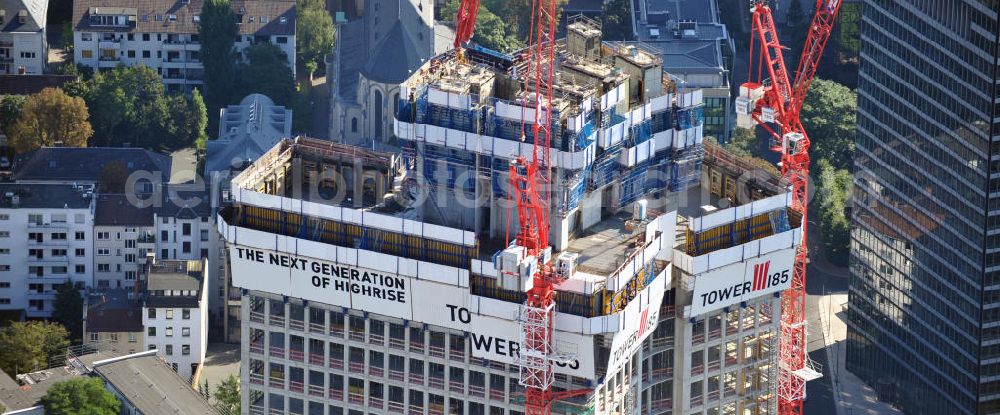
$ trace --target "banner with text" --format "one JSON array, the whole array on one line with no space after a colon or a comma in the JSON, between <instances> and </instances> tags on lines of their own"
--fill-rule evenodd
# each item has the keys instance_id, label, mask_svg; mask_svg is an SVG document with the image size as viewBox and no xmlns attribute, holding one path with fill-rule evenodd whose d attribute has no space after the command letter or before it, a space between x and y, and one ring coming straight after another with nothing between
<instances>
[{"instance_id":1,"label":"banner with text","mask_svg":"<svg viewBox=\"0 0 1000 415\"><path fill-rule=\"evenodd\" d=\"M611 376L619 370L653 332L656 328L659 320L659 312L666 288L665 283L672 268L668 266L638 296L628 303L621 315L620 329L614 335L607 368L607 376Z\"/></svg>"},{"instance_id":2,"label":"banner with text","mask_svg":"<svg viewBox=\"0 0 1000 415\"><path fill-rule=\"evenodd\" d=\"M791 248L770 253L738 263L730 265L705 273L696 275L690 315L692 317L765 295L785 290L791 287L795 250Z\"/></svg>"},{"instance_id":3,"label":"banner with text","mask_svg":"<svg viewBox=\"0 0 1000 415\"><path fill-rule=\"evenodd\" d=\"M355 267L308 257L230 244L230 268L234 286L366 311L373 313L467 332L473 357L507 363L517 363L520 346L520 325L516 318L521 305L482 298L471 294L467 288L376 271L362 266ZM568 351L578 357L572 361L555 363L555 372L590 379L596 379L594 364L594 339L581 334L555 331L553 339L557 350ZM493 315L483 315L482 310L488 307Z\"/></svg>"}]
</instances>

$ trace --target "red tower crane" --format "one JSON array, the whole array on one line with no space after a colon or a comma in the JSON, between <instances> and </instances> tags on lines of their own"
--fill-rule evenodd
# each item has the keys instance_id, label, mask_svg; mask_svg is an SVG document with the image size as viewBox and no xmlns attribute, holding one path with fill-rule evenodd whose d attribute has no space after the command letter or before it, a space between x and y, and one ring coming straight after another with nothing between
<instances>
[{"instance_id":1,"label":"red tower crane","mask_svg":"<svg viewBox=\"0 0 1000 415\"><path fill-rule=\"evenodd\" d=\"M533 113L531 129L533 145L531 157L520 157L512 161L509 172L510 194L517 208L519 228L515 237L516 245L524 249L527 257L538 259L527 285L526 300L521 312L520 383L525 387L525 415L550 415L554 400L585 394L590 390L551 391L554 378L553 362L560 359L553 347L553 320L555 308L555 284L559 281L545 254L549 246L549 215L548 190L551 182L550 151L552 121L553 77L555 61L556 0L534 0L529 45L527 52L528 71L522 104L530 110L525 113ZM457 16L456 48L469 41L473 34L480 0L462 0Z\"/></svg>"},{"instance_id":2,"label":"red tower crane","mask_svg":"<svg viewBox=\"0 0 1000 415\"><path fill-rule=\"evenodd\" d=\"M814 15L794 79L790 79L787 73L781 46L771 12L766 0L754 0L751 7L753 26L751 40L748 82L741 85L739 98L736 103L740 124L762 126L773 138L771 149L781 154L782 175L792 186L792 208L802 214L802 242L796 253L792 285L781 297L781 327L779 357L778 395L779 415L801 415L806 382L821 376L811 365L807 358L806 345L806 265L808 260L807 237L809 154L810 141L800 121L800 112L843 0L817 0ZM777 130L767 124L777 124Z\"/></svg>"}]
</instances>

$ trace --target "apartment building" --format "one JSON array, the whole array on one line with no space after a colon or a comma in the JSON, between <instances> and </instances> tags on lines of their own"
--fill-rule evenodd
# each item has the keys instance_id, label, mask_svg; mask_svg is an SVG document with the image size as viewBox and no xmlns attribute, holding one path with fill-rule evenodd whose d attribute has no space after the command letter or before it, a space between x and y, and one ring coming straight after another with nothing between
<instances>
[{"instance_id":1,"label":"apartment building","mask_svg":"<svg viewBox=\"0 0 1000 415\"><path fill-rule=\"evenodd\" d=\"M142 316L141 297L136 289L115 288L109 289L88 290L85 300L83 319L83 344L99 351L113 355L123 355L144 351L144 331L142 323Z\"/></svg>"},{"instance_id":2,"label":"apartment building","mask_svg":"<svg viewBox=\"0 0 1000 415\"><path fill-rule=\"evenodd\" d=\"M60 184L0 184L0 309L25 310L27 318L45 318L51 315L58 285L71 282L82 287L92 283L94 209L92 187Z\"/></svg>"},{"instance_id":3,"label":"apartment building","mask_svg":"<svg viewBox=\"0 0 1000 415\"><path fill-rule=\"evenodd\" d=\"M203 84L204 72L201 56L199 34L200 16L203 0L161 0L140 2L133 0L86 0L74 2L73 24L74 38L74 62L99 70L113 68L120 64L128 66L140 64L156 69L168 90L187 90ZM241 52L253 43L267 42L276 45L285 53L290 68L295 72L295 1L266 1L244 0L230 3L238 22L238 36L235 43L236 50Z\"/></svg>"},{"instance_id":4,"label":"apartment building","mask_svg":"<svg viewBox=\"0 0 1000 415\"><path fill-rule=\"evenodd\" d=\"M42 74L46 69L48 58L48 45L46 35L48 0L0 0L0 74Z\"/></svg>"},{"instance_id":5,"label":"apartment building","mask_svg":"<svg viewBox=\"0 0 1000 415\"><path fill-rule=\"evenodd\" d=\"M174 371L189 380L198 375L206 353L208 337L208 293L207 260L161 260L150 263L146 270L145 286L143 290L142 323L145 330L144 345L147 350L156 349Z\"/></svg>"},{"instance_id":6,"label":"apartment building","mask_svg":"<svg viewBox=\"0 0 1000 415\"><path fill-rule=\"evenodd\" d=\"M94 281L92 286L97 289L120 288L130 289L135 286L140 269L146 260L146 254L155 250L156 242L153 225L154 221L154 210L150 207L144 207L122 194L98 194L95 201L94 240Z\"/></svg>"}]
</instances>

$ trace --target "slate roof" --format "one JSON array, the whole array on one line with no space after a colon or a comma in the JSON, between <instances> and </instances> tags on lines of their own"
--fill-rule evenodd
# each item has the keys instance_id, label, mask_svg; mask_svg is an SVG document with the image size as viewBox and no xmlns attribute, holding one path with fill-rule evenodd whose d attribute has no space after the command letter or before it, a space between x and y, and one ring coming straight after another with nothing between
<instances>
[{"instance_id":1,"label":"slate roof","mask_svg":"<svg viewBox=\"0 0 1000 415\"><path fill-rule=\"evenodd\" d=\"M157 33L198 33L199 23L193 19L201 13L204 0L79 0L74 2L73 19L75 31ZM269 36L274 35L294 35L296 18L295 1L281 0L233 0L230 7L241 20L238 29L240 34ZM116 10L125 14L136 12L128 27L90 26L89 17L91 13L99 13L113 14ZM171 14L176 19L170 19Z\"/></svg>"},{"instance_id":2,"label":"slate roof","mask_svg":"<svg viewBox=\"0 0 1000 415\"><path fill-rule=\"evenodd\" d=\"M389 32L376 47L364 69L364 74L367 79L377 82L389 84L396 84L401 83L409 77L412 70L419 68L422 63L421 58L417 53L418 47L412 38L404 28L401 22L397 21Z\"/></svg>"},{"instance_id":3,"label":"slate roof","mask_svg":"<svg viewBox=\"0 0 1000 415\"><path fill-rule=\"evenodd\" d=\"M89 147L85 148L69 147L45 147L19 156L14 162L13 179L19 181L36 181L97 182L105 165L120 160L130 172L140 171L159 172L164 183L170 178L171 160L169 156L139 148Z\"/></svg>"},{"instance_id":4,"label":"slate roof","mask_svg":"<svg viewBox=\"0 0 1000 415\"><path fill-rule=\"evenodd\" d=\"M212 406L160 358L151 352L145 352L118 359L111 359L101 362L95 362L94 371L113 387L133 406L140 412L146 415L193 415L218 414L217 410Z\"/></svg>"},{"instance_id":5,"label":"slate roof","mask_svg":"<svg viewBox=\"0 0 1000 415\"><path fill-rule=\"evenodd\" d=\"M0 10L4 10L5 15L3 24L0 24L0 31L5 32L37 32L46 27L46 16L48 5L48 0L0 0ZM19 14L21 10L27 11L26 22L20 23Z\"/></svg>"},{"instance_id":6,"label":"slate roof","mask_svg":"<svg viewBox=\"0 0 1000 415\"><path fill-rule=\"evenodd\" d=\"M224 109L220 118L219 138L206 143L207 158L205 167L207 172L226 171L239 168L248 161L254 161L284 138L291 138L292 110L282 106L276 106L270 98L261 94L250 94L242 100L239 105L231 105Z\"/></svg>"},{"instance_id":7,"label":"slate roof","mask_svg":"<svg viewBox=\"0 0 1000 415\"><path fill-rule=\"evenodd\" d=\"M94 222L96 226L154 226L154 220L153 216L154 210L151 205L151 202L145 202L146 196L136 197L138 204L128 200L125 194L98 194L96 202Z\"/></svg>"},{"instance_id":8,"label":"slate roof","mask_svg":"<svg viewBox=\"0 0 1000 415\"><path fill-rule=\"evenodd\" d=\"M100 292L91 292L88 298L88 307L86 321L86 332L143 332L141 306L138 301L133 300L128 297L131 290L122 288L123 289L111 289Z\"/></svg>"},{"instance_id":9,"label":"slate roof","mask_svg":"<svg viewBox=\"0 0 1000 415\"><path fill-rule=\"evenodd\" d=\"M338 62L337 91L341 99L353 103L356 99L358 75L367 61L367 38L364 32L364 20L360 19L340 25L337 32Z\"/></svg>"},{"instance_id":10,"label":"slate roof","mask_svg":"<svg viewBox=\"0 0 1000 415\"><path fill-rule=\"evenodd\" d=\"M77 76L67 75L37 74L0 74L0 95L29 95L39 93L42 89L50 87L60 88L66 83L75 80Z\"/></svg>"}]
</instances>

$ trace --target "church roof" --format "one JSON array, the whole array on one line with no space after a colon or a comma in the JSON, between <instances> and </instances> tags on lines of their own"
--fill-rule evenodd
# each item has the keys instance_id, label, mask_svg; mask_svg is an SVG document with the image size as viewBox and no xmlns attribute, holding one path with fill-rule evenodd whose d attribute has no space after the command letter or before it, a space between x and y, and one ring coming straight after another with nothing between
<instances>
[{"instance_id":1,"label":"church roof","mask_svg":"<svg viewBox=\"0 0 1000 415\"><path fill-rule=\"evenodd\" d=\"M401 22L397 21L387 36L382 39L375 49L364 69L364 74L366 78L380 83L395 84L401 83L409 77L411 72L419 68L422 63L422 58L417 54L418 47L410 35L403 27Z\"/></svg>"}]
</instances>

